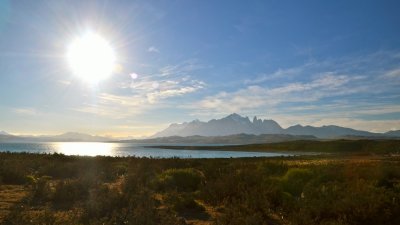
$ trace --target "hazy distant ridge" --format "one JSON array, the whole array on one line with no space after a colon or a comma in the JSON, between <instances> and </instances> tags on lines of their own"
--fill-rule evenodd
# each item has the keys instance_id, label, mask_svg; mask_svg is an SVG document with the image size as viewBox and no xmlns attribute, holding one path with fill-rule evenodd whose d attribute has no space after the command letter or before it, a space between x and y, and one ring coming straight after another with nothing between
<instances>
[{"instance_id":1,"label":"hazy distant ridge","mask_svg":"<svg viewBox=\"0 0 400 225\"><path fill-rule=\"evenodd\" d=\"M81 133L72 132L68 132L63 134L51 136L19 136L8 134L0 134L0 142L100 142L111 141L114 139L107 137L99 136L95 136L87 134Z\"/></svg>"},{"instance_id":2,"label":"hazy distant ridge","mask_svg":"<svg viewBox=\"0 0 400 225\"><path fill-rule=\"evenodd\" d=\"M0 131L0 135L10 135L10 134L4 131Z\"/></svg>"}]
</instances>

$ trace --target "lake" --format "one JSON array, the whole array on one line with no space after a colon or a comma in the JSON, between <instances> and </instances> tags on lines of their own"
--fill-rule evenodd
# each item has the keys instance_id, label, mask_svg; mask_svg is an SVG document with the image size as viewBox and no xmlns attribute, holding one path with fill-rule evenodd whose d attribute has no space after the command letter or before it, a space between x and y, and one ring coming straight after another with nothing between
<instances>
[{"instance_id":1,"label":"lake","mask_svg":"<svg viewBox=\"0 0 400 225\"><path fill-rule=\"evenodd\" d=\"M131 156L142 157L165 158L170 158L174 157L183 158L229 158L252 157L266 157L289 156L294 154L267 152L251 152L229 151L203 150L177 150L154 148L148 148L144 147L152 144L122 143L113 143L91 142L57 142L55 143L0 143L0 151L3 152L9 151L10 152L46 153L61 153L67 155L94 156L98 155L107 156Z\"/></svg>"}]
</instances>

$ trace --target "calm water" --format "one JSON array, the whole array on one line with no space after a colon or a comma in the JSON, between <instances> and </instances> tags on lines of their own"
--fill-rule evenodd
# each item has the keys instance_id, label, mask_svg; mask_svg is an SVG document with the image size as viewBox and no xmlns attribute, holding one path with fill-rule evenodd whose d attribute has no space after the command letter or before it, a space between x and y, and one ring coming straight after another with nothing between
<instances>
[{"instance_id":1,"label":"calm water","mask_svg":"<svg viewBox=\"0 0 400 225\"><path fill-rule=\"evenodd\" d=\"M143 144L127 143L116 143L86 142L60 142L56 143L0 143L0 151L39 153L61 153L67 155L77 155L94 156L98 155L113 156L132 156L143 157L166 158L176 157L183 158L222 158L255 157L265 157L288 156L291 154L279 153L257 152L220 151L208 150L207 151L203 150L200 151L196 150L173 150L167 149L145 148Z\"/></svg>"}]
</instances>

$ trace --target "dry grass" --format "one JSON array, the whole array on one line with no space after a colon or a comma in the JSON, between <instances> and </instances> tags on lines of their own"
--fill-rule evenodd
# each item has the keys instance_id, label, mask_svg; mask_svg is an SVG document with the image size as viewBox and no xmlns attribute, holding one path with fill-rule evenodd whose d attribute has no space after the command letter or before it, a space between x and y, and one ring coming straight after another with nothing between
<instances>
[{"instance_id":1,"label":"dry grass","mask_svg":"<svg viewBox=\"0 0 400 225\"><path fill-rule=\"evenodd\" d=\"M0 185L0 222L2 222L5 217L11 212L12 208L24 198L28 194L28 190L22 185Z\"/></svg>"}]
</instances>

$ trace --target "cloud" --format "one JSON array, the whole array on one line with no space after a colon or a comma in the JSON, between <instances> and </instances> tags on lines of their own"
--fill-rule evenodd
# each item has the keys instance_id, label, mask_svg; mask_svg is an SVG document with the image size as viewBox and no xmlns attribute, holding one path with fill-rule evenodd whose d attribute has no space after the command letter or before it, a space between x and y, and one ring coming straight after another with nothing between
<instances>
[{"instance_id":1,"label":"cloud","mask_svg":"<svg viewBox=\"0 0 400 225\"><path fill-rule=\"evenodd\" d=\"M141 113L149 106L146 101L146 99L144 99L139 96L124 96L116 95L105 93L101 93L98 97L97 103L84 104L83 106L72 109L75 111L82 112L92 114L99 116L106 117L113 119L121 119L137 115Z\"/></svg>"},{"instance_id":2,"label":"cloud","mask_svg":"<svg viewBox=\"0 0 400 225\"><path fill-rule=\"evenodd\" d=\"M168 103L172 98L179 97L196 92L206 87L206 83L202 81L193 78L189 73L203 67L197 65L192 59L176 65L161 68L158 73L151 75L132 73L128 76L126 81L120 82L119 89L113 93L102 93L98 95L96 104L85 104L72 110L88 113L115 119L119 119L131 117L135 114L139 114L152 109L163 107L171 107L172 105Z\"/></svg>"},{"instance_id":3,"label":"cloud","mask_svg":"<svg viewBox=\"0 0 400 225\"><path fill-rule=\"evenodd\" d=\"M186 82L182 83L178 82L172 82L158 83L158 85L152 85L153 90L155 91L147 93L147 98L150 103L154 103L162 99L178 96L184 95L190 93L195 92L205 87L205 83L197 80L191 80L190 82Z\"/></svg>"},{"instance_id":4,"label":"cloud","mask_svg":"<svg viewBox=\"0 0 400 225\"><path fill-rule=\"evenodd\" d=\"M188 60L183 62L176 65L171 65L161 68L158 73L151 75L136 75L134 79L131 80L129 85L125 84L125 87L129 86L129 87L134 94L143 98L147 99L148 103L154 104L160 101L160 100L184 95L195 92L206 87L206 83L200 80L194 79L190 73L205 67L204 66L197 64L195 60Z\"/></svg>"},{"instance_id":5,"label":"cloud","mask_svg":"<svg viewBox=\"0 0 400 225\"><path fill-rule=\"evenodd\" d=\"M72 109L77 111L115 119L122 119L132 117L136 115L141 114L151 109L164 107L167 105L160 101L170 98L176 97L191 93L203 88L205 84L203 82L195 80L191 80L187 82L173 81L168 80L163 82L159 82L159 86L154 85L155 81L148 80L144 81L135 82L132 87L136 91L131 95L125 95L105 93L100 94L97 98L98 99L96 104L85 104L80 107Z\"/></svg>"},{"instance_id":6,"label":"cloud","mask_svg":"<svg viewBox=\"0 0 400 225\"><path fill-rule=\"evenodd\" d=\"M34 116L39 114L37 110L33 108L14 108L13 111L18 114L30 116Z\"/></svg>"},{"instance_id":7,"label":"cloud","mask_svg":"<svg viewBox=\"0 0 400 225\"><path fill-rule=\"evenodd\" d=\"M309 82L299 82L289 83L278 87L272 88L255 85L249 86L234 92L221 92L218 94L213 96L209 96L194 104L193 109L197 108L201 110L211 111L240 112L244 110L267 108L279 105L285 103L303 103L314 102L326 97L345 95L350 93L355 90L347 88L348 83L359 79L363 79L363 77L352 77L344 75L336 75L329 73L320 76Z\"/></svg>"},{"instance_id":8,"label":"cloud","mask_svg":"<svg viewBox=\"0 0 400 225\"><path fill-rule=\"evenodd\" d=\"M146 50L149 52L156 53L160 53L159 49L153 46L151 46Z\"/></svg>"},{"instance_id":9,"label":"cloud","mask_svg":"<svg viewBox=\"0 0 400 225\"><path fill-rule=\"evenodd\" d=\"M72 82L71 81L63 80L58 80L58 83L63 85L68 86L72 84Z\"/></svg>"},{"instance_id":10,"label":"cloud","mask_svg":"<svg viewBox=\"0 0 400 225\"><path fill-rule=\"evenodd\" d=\"M257 78L251 79L247 79L243 82L246 84L258 84L262 83L276 79L280 79L285 78L292 77L299 74L304 71L307 66L309 66L309 64L306 64L300 67L289 68L285 69L281 69L281 68L271 73L266 73L256 77Z\"/></svg>"},{"instance_id":11,"label":"cloud","mask_svg":"<svg viewBox=\"0 0 400 225\"><path fill-rule=\"evenodd\" d=\"M198 63L196 59L190 59L174 65L168 65L160 69L158 74L156 75L163 76L185 76L189 75L195 71L206 68L209 68L210 66L203 65Z\"/></svg>"},{"instance_id":12,"label":"cloud","mask_svg":"<svg viewBox=\"0 0 400 225\"><path fill-rule=\"evenodd\" d=\"M130 86L131 90L138 96L141 96L141 98L147 99L148 103L154 104L158 102L159 100L174 97L179 96L198 91L206 86L204 82L186 77L181 78L177 79L155 79L144 77L132 82Z\"/></svg>"},{"instance_id":13,"label":"cloud","mask_svg":"<svg viewBox=\"0 0 400 225\"><path fill-rule=\"evenodd\" d=\"M390 70L386 72L386 73L381 76L384 78L394 79L398 78L396 79L400 78L400 68L396 68L391 70Z\"/></svg>"}]
</instances>

